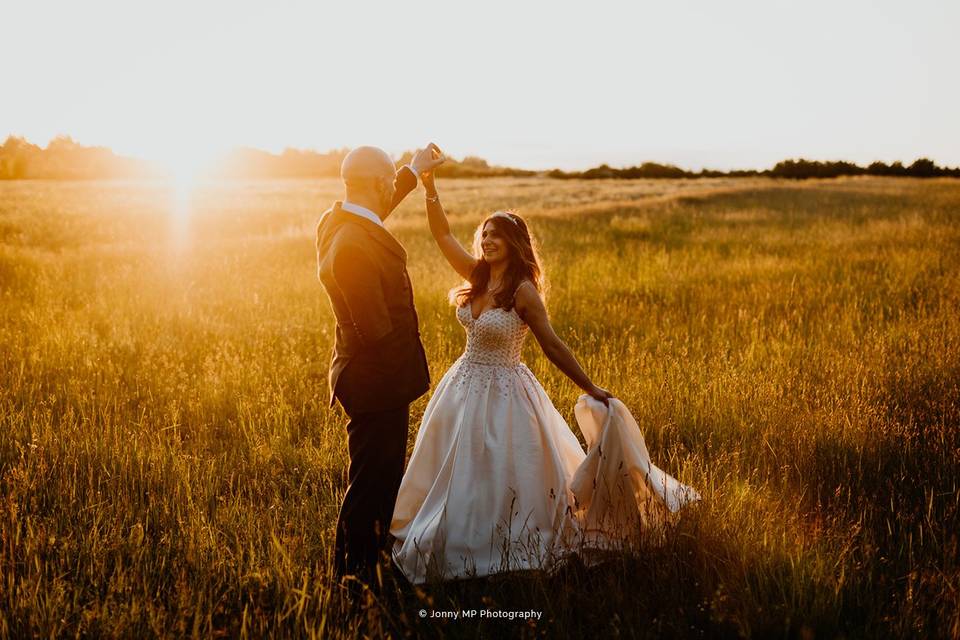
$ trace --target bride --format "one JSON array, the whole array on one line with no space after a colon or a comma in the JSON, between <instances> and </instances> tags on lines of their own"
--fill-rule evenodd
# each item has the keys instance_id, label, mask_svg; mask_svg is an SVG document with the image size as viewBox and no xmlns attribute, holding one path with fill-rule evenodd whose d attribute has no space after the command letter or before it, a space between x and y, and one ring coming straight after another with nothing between
<instances>
[{"instance_id":1,"label":"bride","mask_svg":"<svg viewBox=\"0 0 960 640\"><path fill-rule=\"evenodd\" d=\"M423 175L430 229L445 259L466 282L455 294L457 319L467 332L466 350L439 381L426 408L398 494L391 525L394 561L411 582L487 575L510 570L547 568L582 543L588 530L597 531L598 511L637 520L639 493L654 491L671 510L699 496L651 464L638 428L621 402L591 380L551 326L541 293L541 270L528 227L523 218L509 211L497 211L482 222L475 235L473 256L452 235L431 174ZM587 454L532 372L520 360L522 343L530 330L548 359L588 394L581 397L575 413L590 447ZM632 474L635 482L627 501L619 500L608 490L601 508L596 483Z\"/></svg>"}]
</instances>

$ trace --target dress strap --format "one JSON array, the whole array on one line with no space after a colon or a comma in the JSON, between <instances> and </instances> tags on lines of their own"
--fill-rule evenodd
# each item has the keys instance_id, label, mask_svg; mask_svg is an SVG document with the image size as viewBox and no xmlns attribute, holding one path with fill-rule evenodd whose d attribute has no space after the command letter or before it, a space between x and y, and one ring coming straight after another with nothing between
<instances>
[{"instance_id":1,"label":"dress strap","mask_svg":"<svg viewBox=\"0 0 960 640\"><path fill-rule=\"evenodd\" d=\"M533 286L533 284L529 279L525 279L520 282L520 284L516 287L514 296L518 290L519 291L520 287L521 287L526 284L532 286Z\"/></svg>"},{"instance_id":2,"label":"dress strap","mask_svg":"<svg viewBox=\"0 0 960 640\"><path fill-rule=\"evenodd\" d=\"M515 308L516 296L520 289L524 284L529 284L533 286L532 281L525 279L515 288L513 296L511 300L511 307Z\"/></svg>"}]
</instances>

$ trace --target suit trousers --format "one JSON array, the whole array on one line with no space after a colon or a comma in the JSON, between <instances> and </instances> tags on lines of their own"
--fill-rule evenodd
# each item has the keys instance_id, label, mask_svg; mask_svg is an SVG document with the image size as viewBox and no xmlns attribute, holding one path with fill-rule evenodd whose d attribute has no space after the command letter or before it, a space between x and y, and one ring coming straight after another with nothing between
<instances>
[{"instance_id":1,"label":"suit trousers","mask_svg":"<svg viewBox=\"0 0 960 640\"><path fill-rule=\"evenodd\" d=\"M348 486L340 508L336 529L334 573L337 578L352 574L369 584L374 582L379 555L385 548L396 500L404 469L409 417L409 404L398 408L372 412L347 412L350 419L347 425L349 457Z\"/></svg>"}]
</instances>

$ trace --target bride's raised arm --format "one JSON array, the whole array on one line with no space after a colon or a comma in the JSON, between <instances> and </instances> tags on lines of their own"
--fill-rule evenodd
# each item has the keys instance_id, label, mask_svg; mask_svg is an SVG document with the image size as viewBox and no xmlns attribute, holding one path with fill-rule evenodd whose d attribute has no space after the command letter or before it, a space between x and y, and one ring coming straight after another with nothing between
<instances>
[{"instance_id":1,"label":"bride's raised arm","mask_svg":"<svg viewBox=\"0 0 960 640\"><path fill-rule=\"evenodd\" d=\"M439 199L433 173L422 174L423 183L426 193L426 209L431 232L443 255L458 274L465 279L469 278L479 261L467 252L451 232L447 218Z\"/></svg>"},{"instance_id":2,"label":"bride's raised arm","mask_svg":"<svg viewBox=\"0 0 960 640\"><path fill-rule=\"evenodd\" d=\"M535 287L528 281L524 281L517 289L515 297L515 306L517 313L531 330L548 359L586 393L605 404L613 395L608 391L594 384L585 372L569 348L556 334L550 323L544 303Z\"/></svg>"}]
</instances>

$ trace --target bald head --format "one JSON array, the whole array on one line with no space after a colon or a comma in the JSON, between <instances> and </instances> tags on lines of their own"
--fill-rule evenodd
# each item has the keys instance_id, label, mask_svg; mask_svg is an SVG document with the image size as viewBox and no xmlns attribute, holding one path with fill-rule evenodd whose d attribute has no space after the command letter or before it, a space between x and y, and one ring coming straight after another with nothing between
<instances>
[{"instance_id":1,"label":"bald head","mask_svg":"<svg viewBox=\"0 0 960 640\"><path fill-rule=\"evenodd\" d=\"M341 177L345 187L346 200L372 210L382 218L389 213L395 190L394 182L395 166L389 155L380 148L369 146L363 146L350 151L341 163Z\"/></svg>"},{"instance_id":2,"label":"bald head","mask_svg":"<svg viewBox=\"0 0 960 640\"><path fill-rule=\"evenodd\" d=\"M344 159L341 165L341 179L348 184L355 182L373 179L375 180L388 178L392 179L395 172L394 164L389 155L380 148L369 146L363 146L350 151Z\"/></svg>"}]
</instances>

